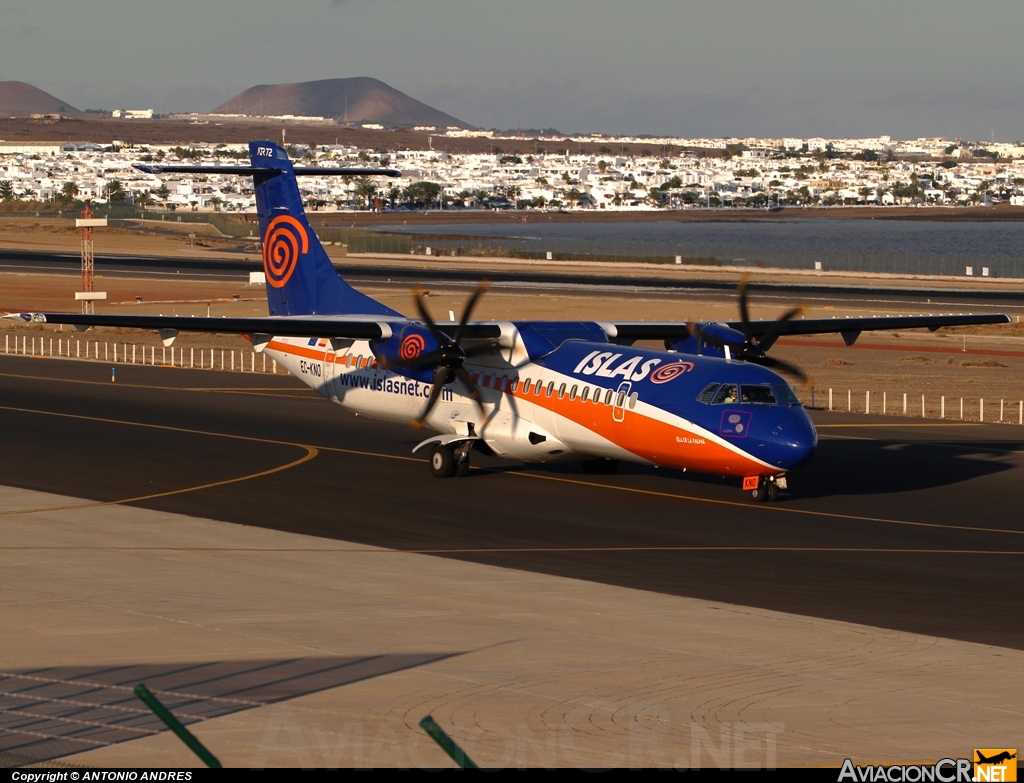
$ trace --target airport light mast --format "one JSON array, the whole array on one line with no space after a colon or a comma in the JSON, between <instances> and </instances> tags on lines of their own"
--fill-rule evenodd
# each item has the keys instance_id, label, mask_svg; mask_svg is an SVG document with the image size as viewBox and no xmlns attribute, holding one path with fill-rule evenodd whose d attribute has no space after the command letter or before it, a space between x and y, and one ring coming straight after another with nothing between
<instances>
[{"instance_id":1,"label":"airport light mast","mask_svg":"<svg viewBox=\"0 0 1024 783\"><path fill-rule=\"evenodd\" d=\"M80 218L76 220L76 227L81 228L82 243L81 260L82 290L74 295L77 301L81 301L81 314L94 314L94 301L106 299L106 292L95 292L94 287L94 228L107 225L107 218L94 218L90 208L87 204L83 210Z\"/></svg>"}]
</instances>

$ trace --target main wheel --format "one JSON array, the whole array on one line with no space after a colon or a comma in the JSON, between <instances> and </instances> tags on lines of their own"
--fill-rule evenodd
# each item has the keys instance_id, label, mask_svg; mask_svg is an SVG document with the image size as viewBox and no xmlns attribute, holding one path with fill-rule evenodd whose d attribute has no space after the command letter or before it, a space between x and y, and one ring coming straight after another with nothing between
<instances>
[{"instance_id":1,"label":"main wheel","mask_svg":"<svg viewBox=\"0 0 1024 783\"><path fill-rule=\"evenodd\" d=\"M430 462L431 471L434 476L440 478L448 478L454 475L456 468L456 463L453 450L450 446L443 444L436 444L431 451Z\"/></svg>"},{"instance_id":2,"label":"main wheel","mask_svg":"<svg viewBox=\"0 0 1024 783\"><path fill-rule=\"evenodd\" d=\"M581 468L584 473L590 475L611 475L618 472L620 465L620 461L615 459L597 458L595 459L586 460L581 463Z\"/></svg>"},{"instance_id":3,"label":"main wheel","mask_svg":"<svg viewBox=\"0 0 1024 783\"><path fill-rule=\"evenodd\" d=\"M773 502L778 500L779 493L779 489L777 485L773 482L767 482L768 494L768 501Z\"/></svg>"}]
</instances>

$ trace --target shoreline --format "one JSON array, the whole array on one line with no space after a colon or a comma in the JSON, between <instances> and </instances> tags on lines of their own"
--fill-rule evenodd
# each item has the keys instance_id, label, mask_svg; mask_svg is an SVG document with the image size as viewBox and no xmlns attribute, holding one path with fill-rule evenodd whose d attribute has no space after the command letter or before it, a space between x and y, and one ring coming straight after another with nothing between
<instances>
[{"instance_id":1,"label":"shoreline","mask_svg":"<svg viewBox=\"0 0 1024 783\"><path fill-rule=\"evenodd\" d=\"M351 228L396 225L501 224L517 225L533 223L613 223L674 221L679 222L738 222L789 221L797 219L890 220L904 220L928 222L1009 222L1024 221L1024 207L1001 204L993 207L872 207L856 206L834 207L786 207L776 213L764 210L726 208L665 211L620 211L593 210L568 212L459 210L434 210L426 212L322 212L310 211L307 215L311 223L331 228Z\"/></svg>"}]
</instances>

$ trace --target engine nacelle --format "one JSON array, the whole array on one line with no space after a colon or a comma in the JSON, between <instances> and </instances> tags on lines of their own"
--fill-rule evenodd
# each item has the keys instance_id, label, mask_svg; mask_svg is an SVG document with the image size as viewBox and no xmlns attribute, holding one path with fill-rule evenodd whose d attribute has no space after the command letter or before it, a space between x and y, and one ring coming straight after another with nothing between
<instances>
[{"instance_id":1,"label":"engine nacelle","mask_svg":"<svg viewBox=\"0 0 1024 783\"><path fill-rule=\"evenodd\" d=\"M416 324L408 324L390 337L373 341L369 346L380 364L403 376L426 383L432 383L435 366L429 366L418 368L400 367L401 363L413 360L424 354L437 350L440 346L437 340L426 327Z\"/></svg>"},{"instance_id":2,"label":"engine nacelle","mask_svg":"<svg viewBox=\"0 0 1024 783\"><path fill-rule=\"evenodd\" d=\"M717 343L739 347L743 345L745 340L743 333L722 323L697 323L701 337L692 334L683 340L673 343L666 342L666 349L679 353L724 358L726 354L724 349L707 338L714 339Z\"/></svg>"}]
</instances>

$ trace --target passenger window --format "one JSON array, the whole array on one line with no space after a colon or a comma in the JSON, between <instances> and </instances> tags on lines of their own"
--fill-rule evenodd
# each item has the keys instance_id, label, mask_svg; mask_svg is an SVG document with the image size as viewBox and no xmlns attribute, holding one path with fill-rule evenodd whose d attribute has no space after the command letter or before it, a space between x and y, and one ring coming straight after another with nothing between
<instances>
[{"instance_id":1,"label":"passenger window","mask_svg":"<svg viewBox=\"0 0 1024 783\"><path fill-rule=\"evenodd\" d=\"M718 388L719 384L717 382L709 384L698 396L696 400L704 404L709 404L714 397L714 393Z\"/></svg>"},{"instance_id":2,"label":"passenger window","mask_svg":"<svg viewBox=\"0 0 1024 783\"><path fill-rule=\"evenodd\" d=\"M518 390L519 383L518 379L513 379L508 390L512 393L516 393Z\"/></svg>"},{"instance_id":3,"label":"passenger window","mask_svg":"<svg viewBox=\"0 0 1024 783\"><path fill-rule=\"evenodd\" d=\"M615 406L620 408L624 406L623 405L625 400L625 392L618 392L616 399Z\"/></svg>"},{"instance_id":4,"label":"passenger window","mask_svg":"<svg viewBox=\"0 0 1024 783\"><path fill-rule=\"evenodd\" d=\"M630 395L629 402L629 407L631 410L635 408L638 398L638 392L634 392Z\"/></svg>"},{"instance_id":5,"label":"passenger window","mask_svg":"<svg viewBox=\"0 0 1024 783\"><path fill-rule=\"evenodd\" d=\"M535 390L534 389L535 396L540 396L542 392L543 384L542 380L538 379L536 383Z\"/></svg>"},{"instance_id":6,"label":"passenger window","mask_svg":"<svg viewBox=\"0 0 1024 783\"><path fill-rule=\"evenodd\" d=\"M737 386L733 384L723 384L713 398L712 404L732 404L738 402L737 390Z\"/></svg>"},{"instance_id":7,"label":"passenger window","mask_svg":"<svg viewBox=\"0 0 1024 783\"><path fill-rule=\"evenodd\" d=\"M741 388L741 399L742 403L755 404L775 405L776 401L773 391L769 385L743 385Z\"/></svg>"},{"instance_id":8,"label":"passenger window","mask_svg":"<svg viewBox=\"0 0 1024 783\"><path fill-rule=\"evenodd\" d=\"M578 387L577 385L573 385L570 390L569 393L570 400L575 400L577 395Z\"/></svg>"},{"instance_id":9,"label":"passenger window","mask_svg":"<svg viewBox=\"0 0 1024 783\"><path fill-rule=\"evenodd\" d=\"M553 393L554 389L554 382L552 381L548 383L546 391L546 396L551 397Z\"/></svg>"},{"instance_id":10,"label":"passenger window","mask_svg":"<svg viewBox=\"0 0 1024 783\"><path fill-rule=\"evenodd\" d=\"M584 386L580 398L581 402L587 402L589 393L589 386Z\"/></svg>"},{"instance_id":11,"label":"passenger window","mask_svg":"<svg viewBox=\"0 0 1024 783\"><path fill-rule=\"evenodd\" d=\"M608 389L605 395L604 402L605 405L612 405L612 398L614 393L612 389Z\"/></svg>"},{"instance_id":12,"label":"passenger window","mask_svg":"<svg viewBox=\"0 0 1024 783\"><path fill-rule=\"evenodd\" d=\"M565 395L566 389L566 384L562 383L558 390L558 399L563 399Z\"/></svg>"}]
</instances>

